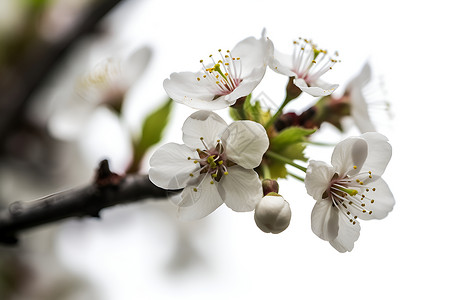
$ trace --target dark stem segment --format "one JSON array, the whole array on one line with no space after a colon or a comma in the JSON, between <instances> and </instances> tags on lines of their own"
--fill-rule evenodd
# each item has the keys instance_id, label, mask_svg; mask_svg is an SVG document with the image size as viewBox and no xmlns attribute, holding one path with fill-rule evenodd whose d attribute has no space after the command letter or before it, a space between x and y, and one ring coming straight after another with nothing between
<instances>
[{"instance_id":1,"label":"dark stem segment","mask_svg":"<svg viewBox=\"0 0 450 300\"><path fill-rule=\"evenodd\" d=\"M162 189L156 186L148 179L148 175L128 175L123 177L109 171L108 162L103 160L98 170L96 178L93 184L83 187L55 194L30 202L14 202L9 207L0 212L0 244L16 244L18 241L17 234L26 229L72 217L100 217L99 213L102 209L119 204L124 204L134 202L151 198L155 200L166 200L168 195L179 192L180 191Z\"/></svg>"}]
</instances>

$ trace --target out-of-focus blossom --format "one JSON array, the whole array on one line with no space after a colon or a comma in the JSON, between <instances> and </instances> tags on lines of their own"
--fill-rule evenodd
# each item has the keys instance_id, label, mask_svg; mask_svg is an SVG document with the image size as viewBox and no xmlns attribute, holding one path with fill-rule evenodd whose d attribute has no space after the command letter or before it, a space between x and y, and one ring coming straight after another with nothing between
<instances>
[{"instance_id":1,"label":"out-of-focus blossom","mask_svg":"<svg viewBox=\"0 0 450 300\"><path fill-rule=\"evenodd\" d=\"M64 105L60 105L52 116L49 121L49 128L52 134L56 137L65 140L71 140L77 138L81 132L96 108L102 105L106 106L119 113L127 93L143 73L148 65L151 53L150 49L146 47L142 47L123 60L115 58L109 58L101 62L90 71L81 77L76 87L76 94L72 95L70 100Z\"/></svg>"}]
</instances>

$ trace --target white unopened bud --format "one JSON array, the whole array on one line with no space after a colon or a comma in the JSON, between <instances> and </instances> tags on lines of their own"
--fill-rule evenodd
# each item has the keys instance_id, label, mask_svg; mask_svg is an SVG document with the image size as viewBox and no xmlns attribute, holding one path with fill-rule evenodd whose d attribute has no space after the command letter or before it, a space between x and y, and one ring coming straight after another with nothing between
<instances>
[{"instance_id":1,"label":"white unopened bud","mask_svg":"<svg viewBox=\"0 0 450 300\"><path fill-rule=\"evenodd\" d=\"M263 197L260 202L256 205L254 218L257 226L264 232L269 233L277 234L285 230L289 226L291 217L291 210L288 202L281 196L275 193L270 193Z\"/></svg>"}]
</instances>

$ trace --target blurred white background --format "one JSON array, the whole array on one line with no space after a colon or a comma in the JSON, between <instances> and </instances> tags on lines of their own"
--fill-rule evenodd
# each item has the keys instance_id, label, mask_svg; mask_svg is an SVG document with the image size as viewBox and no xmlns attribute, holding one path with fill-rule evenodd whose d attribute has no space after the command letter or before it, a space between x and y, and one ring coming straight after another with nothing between
<instances>
[{"instance_id":1,"label":"blurred white background","mask_svg":"<svg viewBox=\"0 0 450 300\"><path fill-rule=\"evenodd\" d=\"M445 1L267 1L197 1L129 0L120 5L106 21L111 33L105 39L90 42L89 53L92 62L147 44L153 52L148 70L132 91L125 105L125 123L137 133L145 114L162 104L166 96L161 82L173 72L199 69L198 61L221 48L231 48L239 41L249 36L259 37L263 27L278 49L287 53L291 50L291 41L299 36L313 39L320 47L339 51L342 62L325 76L328 82L344 85L369 59L374 71L374 77L383 81L384 99L391 103L392 120L373 119L382 134L387 135L393 146L393 156L384 176L395 196L397 202L392 213L382 221L361 221L361 235L352 253L340 254L310 231L310 214L314 203L301 182L280 180L280 192L291 205L292 219L290 227L279 235L264 234L255 226L252 213L235 213L223 206L206 218L196 222L184 223L177 220L174 206L169 203L148 202L113 208L103 211L101 220L84 219L65 222L59 229L56 244L58 257L69 270L91 281L99 300L198 299L330 299L346 299L357 297L372 299L445 298L450 267L447 218L450 205L450 199L445 189L449 167L447 139L449 102L448 85L450 61L446 57L449 47L448 29L450 24ZM88 152L86 170L94 169L99 160L107 154L114 170L120 172L127 163L130 147L120 144L121 132L110 128L107 135L100 122L112 122L106 112L99 111L80 148ZM263 92L274 101L283 101L286 78L270 71L253 95ZM181 125L192 110L177 103L163 142L181 142ZM316 138L321 141L335 143L346 137L329 126ZM328 161L333 148L313 148L308 151L310 158ZM304 104L293 102L288 108L298 111ZM355 128L350 134L358 134Z\"/></svg>"}]
</instances>

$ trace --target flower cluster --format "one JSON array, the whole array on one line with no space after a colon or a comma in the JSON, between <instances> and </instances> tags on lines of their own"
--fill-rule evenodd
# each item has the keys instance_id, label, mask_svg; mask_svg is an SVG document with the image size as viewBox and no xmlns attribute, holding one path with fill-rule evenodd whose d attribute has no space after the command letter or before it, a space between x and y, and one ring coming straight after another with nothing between
<instances>
[{"instance_id":1,"label":"flower cluster","mask_svg":"<svg viewBox=\"0 0 450 300\"><path fill-rule=\"evenodd\" d=\"M310 40L300 38L294 41L292 55L284 54L276 50L273 43L263 32L260 38L249 37L241 41L231 50L218 50L218 56L211 55L207 61L200 60L200 71L173 73L162 83L170 98L177 102L199 110L188 117L182 128L182 137L184 144L168 143L156 150L150 160L149 178L157 186L171 190L182 190L171 199L177 205L180 219L189 220L201 218L210 214L223 203L234 211L243 212L253 211L256 224L262 231L275 234L284 231L289 225L291 218L290 204L280 195L277 179L290 177L304 182L307 192L316 202L311 215L311 230L320 238L329 242L339 252L351 251L360 231L359 220L382 219L391 211L395 202L387 184L381 178L391 157L392 149L386 137L376 132L369 115L362 89L370 80L371 71L368 64L348 84L342 97L331 97L339 85L326 83L322 78L338 62L337 53L330 55L328 51L320 48ZM351 117L364 135L357 137L350 137L337 144L331 158L331 165L307 158L304 152L309 140L323 122L328 122L343 130L340 124L343 117ZM287 77L286 97L276 111L264 109L258 99L252 99L252 92L260 83L268 68ZM316 104L300 113L285 112L284 108L290 102L300 97L303 92L318 98ZM228 107L234 122L228 124L217 114L211 111ZM304 177L288 169L287 165L305 173Z\"/></svg>"}]
</instances>

